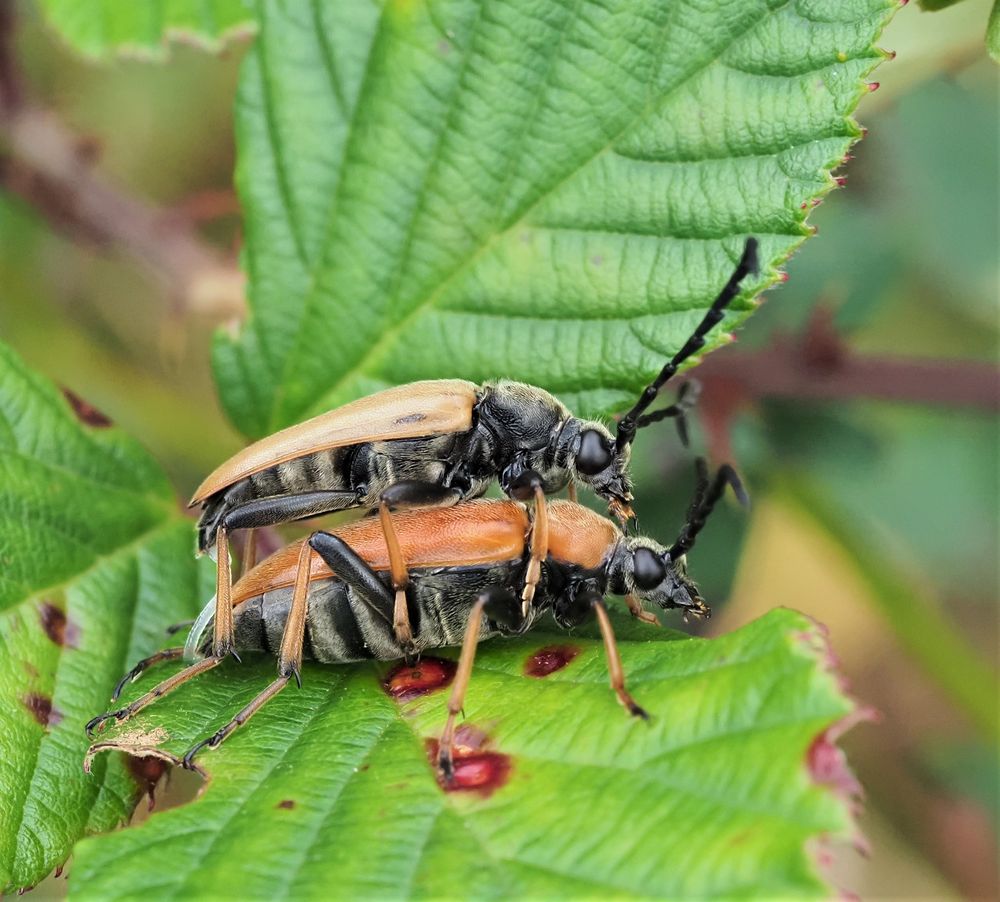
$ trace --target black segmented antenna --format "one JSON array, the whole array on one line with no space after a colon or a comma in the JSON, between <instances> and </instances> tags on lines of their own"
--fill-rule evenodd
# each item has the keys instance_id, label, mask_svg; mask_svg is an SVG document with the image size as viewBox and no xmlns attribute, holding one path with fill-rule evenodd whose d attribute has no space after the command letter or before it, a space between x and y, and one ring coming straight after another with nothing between
<instances>
[{"instance_id":1,"label":"black segmented antenna","mask_svg":"<svg viewBox=\"0 0 1000 902\"><path fill-rule=\"evenodd\" d=\"M644 389L634 407L623 416L619 423L616 438L616 446L619 450L632 443L638 429L658 419L655 415L641 417L656 398L661 388L677 371L680 365L704 346L707 333L722 320L726 307L738 295L741 282L750 274L758 273L758 243L755 237L748 237L743 253L736 268L695 331L676 355L663 368L657 378Z\"/></svg>"},{"instance_id":2,"label":"black segmented antenna","mask_svg":"<svg viewBox=\"0 0 1000 902\"><path fill-rule=\"evenodd\" d=\"M669 551L670 559L675 561L690 550L716 504L721 498L727 486L731 486L735 495L742 505L749 508L749 498L738 475L730 465L723 465L716 473L714 479L709 480L706 460L700 456L695 462L697 484L694 497L688 511L687 520L678 538Z\"/></svg>"}]
</instances>

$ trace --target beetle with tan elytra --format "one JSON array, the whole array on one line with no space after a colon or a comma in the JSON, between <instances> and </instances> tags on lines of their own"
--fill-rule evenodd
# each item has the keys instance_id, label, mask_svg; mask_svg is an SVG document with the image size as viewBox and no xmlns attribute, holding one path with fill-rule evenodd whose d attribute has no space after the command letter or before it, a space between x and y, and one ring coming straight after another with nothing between
<instances>
[{"instance_id":1,"label":"beetle with tan elytra","mask_svg":"<svg viewBox=\"0 0 1000 902\"><path fill-rule=\"evenodd\" d=\"M477 643L484 638L522 635L549 610L559 626L570 629L595 614L603 637L612 690L629 713L646 719L646 712L629 695L604 599L606 594L626 595L700 617L710 613L687 574L686 555L728 484L742 496L734 471L724 465L710 481L703 460L698 461L698 486L683 529L668 549L647 538L626 536L613 522L574 502L554 501L531 512L523 504L508 500L475 500L445 509L403 511L395 516L395 536L411 567L410 584L413 612L412 646L417 652L463 643L439 749L438 766L446 778L451 775L455 720L462 707ZM326 663L400 659L408 653L395 632L392 563L379 520L366 519L326 532L318 532L273 554L243 576L232 588L233 644L240 651L267 651L278 656L278 677L221 729L192 747L182 759L191 768L195 754L206 747L214 749L293 679L298 681L305 656ZM109 722L125 720L190 679L225 661L205 634L210 622L201 620L192 628L186 648L166 649L140 662L119 681L112 699L153 664L189 655L201 657L126 706L93 718L87 725L89 735ZM528 536L540 536L547 551L527 616L511 588L521 585L532 562Z\"/></svg>"},{"instance_id":2,"label":"beetle with tan elytra","mask_svg":"<svg viewBox=\"0 0 1000 902\"><path fill-rule=\"evenodd\" d=\"M756 238L747 238L735 268L697 328L619 422L615 436L600 422L579 419L547 391L521 383L497 380L480 386L461 380L425 381L388 389L279 432L244 449L213 472L196 491L190 503L203 505L198 530L199 551L205 552L218 545L218 582L214 622L213 655L224 658L234 649L228 535L234 529L250 529L245 564L254 562L252 529L358 507L378 509L389 552L394 594L393 628L400 646L415 651L407 594L408 568L389 514L392 508L448 506L483 494L495 478L511 498L534 501L542 519L546 495L569 487L573 499L577 482L585 484L608 502L611 512L623 522L631 517L632 486L629 471L631 446L638 429L670 416L681 422L691 399L680 394L677 403L651 413L645 412L682 363L704 346L707 333L720 322L747 275L758 271ZM528 615L546 552L537 532L531 539L530 560L520 592L524 617Z\"/></svg>"}]
</instances>

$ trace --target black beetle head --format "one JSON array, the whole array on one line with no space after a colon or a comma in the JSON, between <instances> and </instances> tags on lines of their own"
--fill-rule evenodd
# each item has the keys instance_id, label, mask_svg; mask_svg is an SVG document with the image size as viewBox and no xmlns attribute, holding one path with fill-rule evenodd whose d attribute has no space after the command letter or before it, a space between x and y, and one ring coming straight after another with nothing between
<instances>
[{"instance_id":1,"label":"black beetle head","mask_svg":"<svg viewBox=\"0 0 1000 902\"><path fill-rule=\"evenodd\" d=\"M619 449L609 431L598 422L583 422L574 447L571 465L578 479L607 501L612 514L623 523L633 516L630 503L633 499L628 471L631 451L630 445Z\"/></svg>"},{"instance_id":2,"label":"black beetle head","mask_svg":"<svg viewBox=\"0 0 1000 902\"><path fill-rule=\"evenodd\" d=\"M655 604L664 609L681 609L684 613L699 617L708 617L711 611L699 594L695 585L687 576L685 558L673 561L668 550L646 538L637 537L625 539L616 558L617 580L624 593Z\"/></svg>"}]
</instances>

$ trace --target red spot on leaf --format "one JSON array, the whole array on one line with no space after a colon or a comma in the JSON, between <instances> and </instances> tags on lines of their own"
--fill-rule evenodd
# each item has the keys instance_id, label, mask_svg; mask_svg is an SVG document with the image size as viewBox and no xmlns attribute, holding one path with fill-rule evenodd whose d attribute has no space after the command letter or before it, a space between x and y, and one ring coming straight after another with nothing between
<instances>
[{"instance_id":1,"label":"red spot on leaf","mask_svg":"<svg viewBox=\"0 0 1000 902\"><path fill-rule=\"evenodd\" d=\"M112 425L112 420L96 408L69 389L64 387L62 391L78 419L87 425L97 428L106 428Z\"/></svg>"},{"instance_id":2,"label":"red spot on leaf","mask_svg":"<svg viewBox=\"0 0 1000 902\"><path fill-rule=\"evenodd\" d=\"M22 702L39 724L45 727L54 726L61 722L63 718L62 713L53 706L51 698L37 693L29 693L22 697Z\"/></svg>"},{"instance_id":3,"label":"red spot on leaf","mask_svg":"<svg viewBox=\"0 0 1000 902\"><path fill-rule=\"evenodd\" d=\"M156 756L145 756L139 757L128 755L126 757L128 769L136 781L140 789L148 796L148 810L152 811L155 806L154 792L157 785L168 769L168 762Z\"/></svg>"},{"instance_id":4,"label":"red spot on leaf","mask_svg":"<svg viewBox=\"0 0 1000 902\"><path fill-rule=\"evenodd\" d=\"M569 645L552 645L541 648L527 659L524 668L525 675L537 678L543 678L567 666L581 651L580 647Z\"/></svg>"},{"instance_id":5,"label":"red spot on leaf","mask_svg":"<svg viewBox=\"0 0 1000 902\"><path fill-rule=\"evenodd\" d=\"M279 802L276 806L276 808L286 810L290 810L295 808L296 804L294 800L290 799L286 799Z\"/></svg>"},{"instance_id":6,"label":"red spot on leaf","mask_svg":"<svg viewBox=\"0 0 1000 902\"><path fill-rule=\"evenodd\" d=\"M439 742L435 739L427 739L426 744L427 754L437 777L438 783L445 792L469 792L487 798L508 782L512 767L511 759L508 755L480 747L472 748L459 742L459 735L456 740L453 750L453 773L450 780L446 780L437 767Z\"/></svg>"},{"instance_id":7,"label":"red spot on leaf","mask_svg":"<svg viewBox=\"0 0 1000 902\"><path fill-rule=\"evenodd\" d=\"M448 685L453 681L457 666L454 661L430 657L425 657L417 665L400 664L391 670L383 680L383 687L387 694L396 700L402 702L409 701Z\"/></svg>"}]
</instances>

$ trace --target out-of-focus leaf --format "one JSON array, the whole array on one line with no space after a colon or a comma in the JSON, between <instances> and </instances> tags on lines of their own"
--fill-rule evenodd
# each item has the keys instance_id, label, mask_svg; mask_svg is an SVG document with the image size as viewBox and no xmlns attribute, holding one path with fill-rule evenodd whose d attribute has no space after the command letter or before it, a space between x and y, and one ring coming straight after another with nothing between
<instances>
[{"instance_id":1,"label":"out-of-focus leaf","mask_svg":"<svg viewBox=\"0 0 1000 902\"><path fill-rule=\"evenodd\" d=\"M85 776L81 762L88 743L82 725L106 703L110 687L129 661L152 650L162 638L162 625L186 616L199 598L190 524L179 517L167 481L141 448L81 401L71 403L49 384L31 373L4 345L0 349L0 644L0 893L31 886L67 858L73 843L85 833L110 829L131 814L139 789L122 761L110 757Z\"/></svg>"},{"instance_id":2,"label":"out-of-focus leaf","mask_svg":"<svg viewBox=\"0 0 1000 902\"><path fill-rule=\"evenodd\" d=\"M464 735L484 756L482 774L496 764L508 769L482 791L441 791L429 763L427 743L442 729L446 694L442 690L401 706L386 695L372 667L306 667L301 691L290 687L220 749L203 757L211 781L196 802L152 817L139 827L82 842L76 849L71 894L78 899L125 899L144 895L324 898L581 898L829 897L805 844L826 834L849 836L853 827L844 802L814 778L845 784L851 779L824 732L852 709L838 687L820 630L812 621L787 610L776 611L726 638L699 641L639 624L622 626L622 655L631 688L653 717L647 724L626 716L609 690L601 642L556 632L487 643L480 650L465 707ZM126 744L151 743L175 757L227 719L274 678L273 662L214 670L108 733ZM553 642L579 651L567 666L542 679L524 675L528 659Z\"/></svg>"},{"instance_id":3,"label":"out-of-focus leaf","mask_svg":"<svg viewBox=\"0 0 1000 902\"><path fill-rule=\"evenodd\" d=\"M987 25L986 38L986 43L987 49L990 55L995 61L1000 62L1000 0L995 0Z\"/></svg>"},{"instance_id":4,"label":"out-of-focus leaf","mask_svg":"<svg viewBox=\"0 0 1000 902\"><path fill-rule=\"evenodd\" d=\"M924 11L933 12L939 11L955 5L962 0L919 0L919 4Z\"/></svg>"},{"instance_id":5,"label":"out-of-focus leaf","mask_svg":"<svg viewBox=\"0 0 1000 902\"><path fill-rule=\"evenodd\" d=\"M891 625L902 645L953 700L983 737L996 747L1000 739L1000 718L992 695L982 688L996 685L996 673L949 621L935 599L911 573L897 564L892 555L892 544L869 518L854 517L814 476L789 477L780 479L778 489L786 499L812 518L844 548L858 573L871 588L871 596Z\"/></svg>"},{"instance_id":6,"label":"out-of-focus leaf","mask_svg":"<svg viewBox=\"0 0 1000 902\"><path fill-rule=\"evenodd\" d=\"M255 18L247 0L38 0L49 23L74 49L88 57L109 58L119 53L159 60L167 58L169 40L180 40L214 51L220 50L229 38L250 33L255 29Z\"/></svg>"},{"instance_id":7,"label":"out-of-focus leaf","mask_svg":"<svg viewBox=\"0 0 1000 902\"><path fill-rule=\"evenodd\" d=\"M861 131L849 116L865 91L864 78L883 56L872 45L894 5L886 0L822 0L711 4L679 2L489 3L456 0L432 7L396 2L258 4L262 33L247 57L239 99L239 186L247 216L247 259L252 315L239 339L219 334L214 361L224 405L241 431L252 437L385 386L427 377L518 378L553 390L582 414L620 409L681 344L729 273L748 233L760 237L764 264L783 259L808 233L803 221L813 200L834 185L829 173ZM751 307L743 300L726 321L733 327ZM747 289L757 291L774 277L766 272Z\"/></svg>"}]
</instances>

